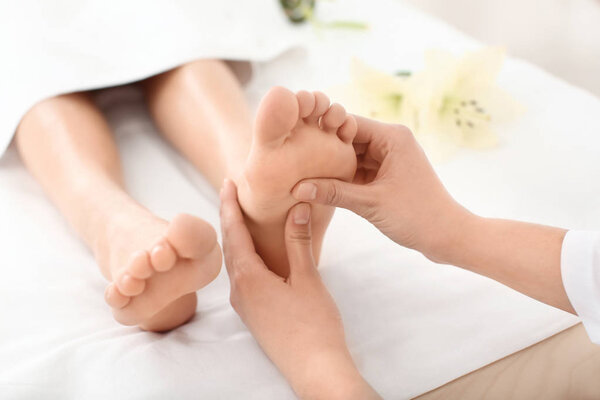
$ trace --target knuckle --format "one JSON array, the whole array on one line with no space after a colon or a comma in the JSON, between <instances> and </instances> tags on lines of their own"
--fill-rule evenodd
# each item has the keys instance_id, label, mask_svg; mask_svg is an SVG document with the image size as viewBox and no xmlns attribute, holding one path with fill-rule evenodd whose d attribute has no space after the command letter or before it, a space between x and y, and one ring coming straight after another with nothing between
<instances>
[{"instance_id":1,"label":"knuckle","mask_svg":"<svg viewBox=\"0 0 600 400\"><path fill-rule=\"evenodd\" d=\"M388 133L397 136L408 137L413 136L412 132L411 131L407 126L400 124L390 124L389 126Z\"/></svg>"},{"instance_id":2,"label":"knuckle","mask_svg":"<svg viewBox=\"0 0 600 400\"><path fill-rule=\"evenodd\" d=\"M414 135L411 130L407 127L399 124L395 124L391 129L392 135L391 135L395 142L396 143L401 145L416 141Z\"/></svg>"},{"instance_id":3,"label":"knuckle","mask_svg":"<svg viewBox=\"0 0 600 400\"><path fill-rule=\"evenodd\" d=\"M251 261L246 257L233 258L235 259L230 260L230 270L231 268L230 277L231 285L237 290L245 288L249 284L250 278L250 268L247 267Z\"/></svg>"},{"instance_id":4,"label":"knuckle","mask_svg":"<svg viewBox=\"0 0 600 400\"><path fill-rule=\"evenodd\" d=\"M306 230L301 230L303 231L297 231L293 232L288 235L288 240L293 243L311 243L312 238L310 234L311 233Z\"/></svg>"},{"instance_id":5,"label":"knuckle","mask_svg":"<svg viewBox=\"0 0 600 400\"><path fill-rule=\"evenodd\" d=\"M387 137L390 138L395 138L406 135L406 133L411 131L404 125L395 123L391 123L389 124L385 124L385 126L382 130L383 134Z\"/></svg>"},{"instance_id":6,"label":"knuckle","mask_svg":"<svg viewBox=\"0 0 600 400\"><path fill-rule=\"evenodd\" d=\"M333 182L329 185L327 192L327 196L326 198L327 204L337 204L342 200L341 197L341 191L338 184L335 181L331 181Z\"/></svg>"}]
</instances>

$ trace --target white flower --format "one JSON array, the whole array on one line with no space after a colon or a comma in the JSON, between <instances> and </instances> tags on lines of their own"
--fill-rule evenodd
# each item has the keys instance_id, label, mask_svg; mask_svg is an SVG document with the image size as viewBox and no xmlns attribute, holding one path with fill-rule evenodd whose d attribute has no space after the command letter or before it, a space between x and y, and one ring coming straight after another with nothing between
<instances>
[{"instance_id":1,"label":"white flower","mask_svg":"<svg viewBox=\"0 0 600 400\"><path fill-rule=\"evenodd\" d=\"M488 148L496 145L498 141L497 136L492 128L493 123L509 119L520 113L521 107L494 83L504 60L504 51L499 48L487 48L466 55L462 58L458 58L447 52L436 50L426 52L424 70L406 77L397 76L375 70L356 61L351 66L352 83L337 92L342 100L352 112L391 123L401 123L408 126L429 152L434 152L440 155L446 154L457 146L476 148Z\"/></svg>"},{"instance_id":2,"label":"white flower","mask_svg":"<svg viewBox=\"0 0 600 400\"><path fill-rule=\"evenodd\" d=\"M404 104L407 90L406 77L393 75L371 68L357 59L353 59L350 68L351 84L332 88L327 91L329 95L343 103L345 107L353 113L391 123L400 123L405 109Z\"/></svg>"},{"instance_id":3,"label":"white flower","mask_svg":"<svg viewBox=\"0 0 600 400\"><path fill-rule=\"evenodd\" d=\"M504 60L504 51L499 48L487 48L468 54L462 58L458 58L447 52L439 51L430 51L425 54L425 69L411 78L407 94L416 113L417 130L419 135L433 135L443 142L450 142L460 146L479 148L491 147L497 144L497 136L492 128L492 123L513 117L520 110L518 104L496 85L495 81Z\"/></svg>"}]
</instances>

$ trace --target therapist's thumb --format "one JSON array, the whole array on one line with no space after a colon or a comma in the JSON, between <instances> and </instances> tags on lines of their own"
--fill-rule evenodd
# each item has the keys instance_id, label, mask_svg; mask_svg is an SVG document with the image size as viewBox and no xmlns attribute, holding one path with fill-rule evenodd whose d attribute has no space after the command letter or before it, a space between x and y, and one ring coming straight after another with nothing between
<instances>
[{"instance_id":1,"label":"therapist's thumb","mask_svg":"<svg viewBox=\"0 0 600 400\"><path fill-rule=\"evenodd\" d=\"M315 263L312 250L311 217L311 205L307 203L299 203L290 209L287 219L285 229L285 242L290 268L290 277L315 270Z\"/></svg>"},{"instance_id":2,"label":"therapist's thumb","mask_svg":"<svg viewBox=\"0 0 600 400\"><path fill-rule=\"evenodd\" d=\"M308 179L298 183L292 190L293 197L300 201L333 206L348 209L364 217L368 213L368 209L373 202L373 196L370 194L367 186L350 183L335 179Z\"/></svg>"}]
</instances>

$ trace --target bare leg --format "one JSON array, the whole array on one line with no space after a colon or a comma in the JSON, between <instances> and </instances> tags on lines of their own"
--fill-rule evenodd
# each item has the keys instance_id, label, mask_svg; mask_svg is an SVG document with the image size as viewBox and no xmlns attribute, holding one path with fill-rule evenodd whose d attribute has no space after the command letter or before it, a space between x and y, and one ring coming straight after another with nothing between
<instances>
[{"instance_id":1,"label":"bare leg","mask_svg":"<svg viewBox=\"0 0 600 400\"><path fill-rule=\"evenodd\" d=\"M144 84L149 108L157 125L166 138L203 173L215 188L220 188L225 177L234 177L241 173L250 147L252 130L251 117L240 85L233 73L224 62L216 60L199 60L182 66L147 80Z\"/></svg>"},{"instance_id":2,"label":"bare leg","mask_svg":"<svg viewBox=\"0 0 600 400\"><path fill-rule=\"evenodd\" d=\"M107 299L117 320L127 325L139 325L144 329L159 330L170 329L186 321L194 314L196 302L195 290L212 280L220 269L220 253L212 228L198 218L180 215L171 224L158 218L136 202L125 192L118 155L109 127L101 114L86 94L71 94L46 100L33 107L26 115L18 128L16 138L19 151L27 167L41 184L48 195L94 253L102 274L112 282L107 291Z\"/></svg>"},{"instance_id":3,"label":"bare leg","mask_svg":"<svg viewBox=\"0 0 600 400\"><path fill-rule=\"evenodd\" d=\"M272 270L282 276L288 276L287 257L283 240L283 232L287 210L295 203L290 194L291 189L299 180L310 177L335 177L348 180L353 176L357 161L351 142L356 130L356 122L338 105L330 108L329 100L325 95L302 92L297 96L280 88L266 96L260 108L254 130L252 130L248 109L240 85L224 63L212 60L199 60L145 81L146 95L150 110L159 128L175 147L202 171L215 187L219 188L224 177L233 178L239 185L240 203L246 214L248 225L258 252ZM313 206L312 223L314 255L318 258L325 231L333 212L331 207ZM320 125L321 117L326 114L326 125Z\"/></svg>"}]
</instances>

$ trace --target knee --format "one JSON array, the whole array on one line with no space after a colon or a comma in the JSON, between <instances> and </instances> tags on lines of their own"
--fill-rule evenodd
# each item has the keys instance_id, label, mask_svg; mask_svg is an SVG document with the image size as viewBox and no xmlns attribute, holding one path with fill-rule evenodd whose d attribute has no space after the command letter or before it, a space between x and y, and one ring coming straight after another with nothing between
<instances>
[{"instance_id":1,"label":"knee","mask_svg":"<svg viewBox=\"0 0 600 400\"><path fill-rule=\"evenodd\" d=\"M176 79L187 83L191 81L193 82L208 76L211 76L217 71L227 70L227 66L223 61L216 59L198 59L184 64L174 69L167 73Z\"/></svg>"},{"instance_id":2,"label":"knee","mask_svg":"<svg viewBox=\"0 0 600 400\"><path fill-rule=\"evenodd\" d=\"M175 69L183 73L187 73L191 72L200 71L207 69L217 68L221 67L225 67L225 63L221 60L215 59L197 59L184 64Z\"/></svg>"},{"instance_id":3,"label":"knee","mask_svg":"<svg viewBox=\"0 0 600 400\"><path fill-rule=\"evenodd\" d=\"M86 93L74 93L51 97L43 100L37 103L28 110L21 119L15 133L15 141L18 149L20 149L28 143L36 143L40 133L51 128L68 116L73 114L74 107L83 103L91 101Z\"/></svg>"},{"instance_id":4,"label":"knee","mask_svg":"<svg viewBox=\"0 0 600 400\"><path fill-rule=\"evenodd\" d=\"M67 110L76 104L80 104L83 102L89 101L87 94L83 93L72 93L51 97L38 102L29 109L22 118L16 132L25 130L29 126L33 124L38 125L42 124L42 125L55 120Z\"/></svg>"},{"instance_id":5,"label":"knee","mask_svg":"<svg viewBox=\"0 0 600 400\"><path fill-rule=\"evenodd\" d=\"M142 82L142 87L144 90L146 97L152 108L152 103L166 92L183 90L210 76L216 71L222 70L227 68L226 64L222 61L215 59L200 59L186 63L175 68L155 76L149 78Z\"/></svg>"}]
</instances>

